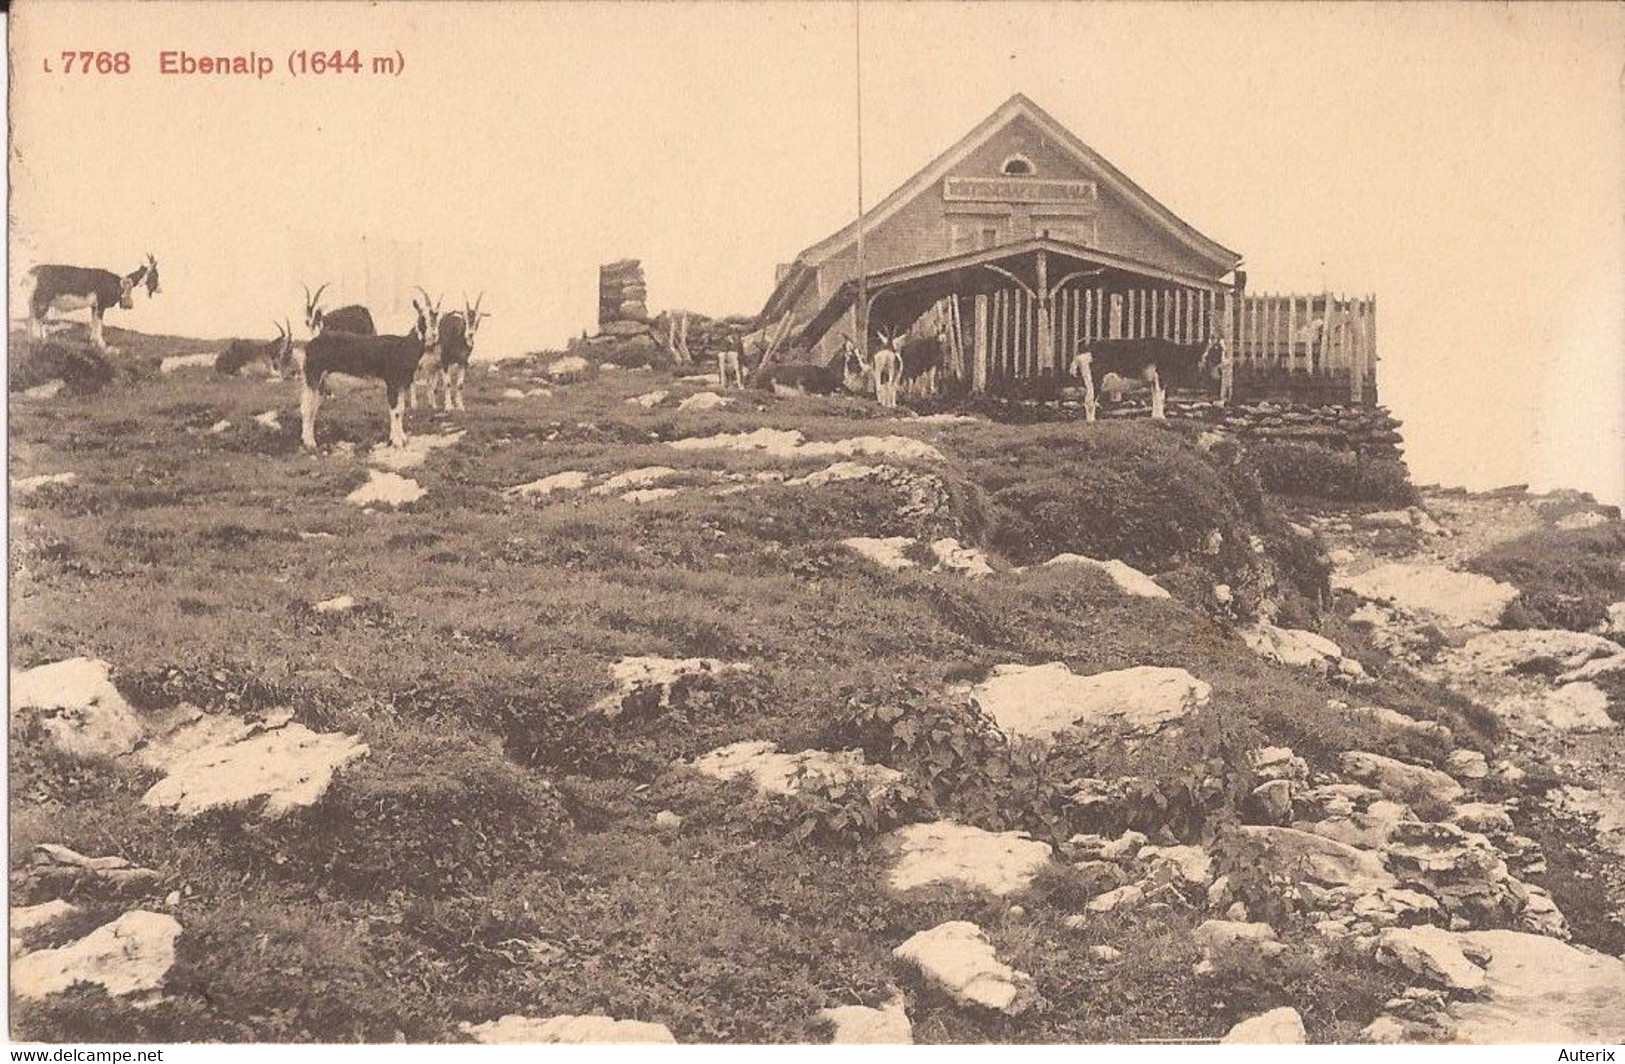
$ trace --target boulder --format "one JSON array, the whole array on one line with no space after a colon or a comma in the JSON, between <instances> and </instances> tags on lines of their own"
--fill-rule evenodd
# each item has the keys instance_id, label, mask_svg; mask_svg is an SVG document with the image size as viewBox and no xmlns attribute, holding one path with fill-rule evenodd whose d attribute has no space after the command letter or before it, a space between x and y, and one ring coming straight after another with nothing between
<instances>
[{"instance_id":1,"label":"boulder","mask_svg":"<svg viewBox=\"0 0 1625 1064\"><path fill-rule=\"evenodd\" d=\"M935 539L930 545L930 549L937 562L936 569L956 571L972 577L981 577L991 575L993 571L986 554L978 548L960 545L956 538Z\"/></svg>"},{"instance_id":2,"label":"boulder","mask_svg":"<svg viewBox=\"0 0 1625 1064\"><path fill-rule=\"evenodd\" d=\"M716 779L728 780L741 776L749 776L761 794L784 796L799 794L816 785L862 785L871 797L877 797L901 782L903 774L886 766L866 764L862 752L854 750L831 753L813 749L792 754L780 753L775 744L767 741L745 741L721 747L695 759L687 765L698 772Z\"/></svg>"},{"instance_id":3,"label":"boulder","mask_svg":"<svg viewBox=\"0 0 1625 1064\"><path fill-rule=\"evenodd\" d=\"M1270 661L1290 667L1310 668L1325 672L1336 672L1344 659L1340 646L1327 638L1306 630L1282 628L1263 622L1240 630L1241 638L1253 652Z\"/></svg>"},{"instance_id":4,"label":"boulder","mask_svg":"<svg viewBox=\"0 0 1625 1064\"><path fill-rule=\"evenodd\" d=\"M731 405L733 400L710 391L704 391L686 397L679 402L678 411L706 411L718 409Z\"/></svg>"},{"instance_id":5,"label":"boulder","mask_svg":"<svg viewBox=\"0 0 1625 1064\"><path fill-rule=\"evenodd\" d=\"M1174 845L1170 846L1142 846L1137 855L1138 860L1147 866L1151 878L1169 882L1181 881L1194 886L1206 886L1212 878L1213 859L1202 847L1193 845Z\"/></svg>"},{"instance_id":6,"label":"boulder","mask_svg":"<svg viewBox=\"0 0 1625 1064\"><path fill-rule=\"evenodd\" d=\"M817 1016L833 1028L830 1044L875 1045L890 1044L913 1045L912 1028L905 1010L905 1002L899 994L882 1007L844 1006L822 1009Z\"/></svg>"},{"instance_id":7,"label":"boulder","mask_svg":"<svg viewBox=\"0 0 1625 1064\"><path fill-rule=\"evenodd\" d=\"M63 472L52 474L44 474L14 479L11 483L14 498L26 497L48 486L67 486L77 482L78 474L74 472Z\"/></svg>"},{"instance_id":8,"label":"boulder","mask_svg":"<svg viewBox=\"0 0 1625 1064\"><path fill-rule=\"evenodd\" d=\"M870 537L850 537L841 541L843 546L887 569L898 570L914 567L916 563L905 552L918 542L913 537L893 536L884 538Z\"/></svg>"},{"instance_id":9,"label":"boulder","mask_svg":"<svg viewBox=\"0 0 1625 1064\"><path fill-rule=\"evenodd\" d=\"M1122 593L1130 596L1157 599L1172 599L1171 593L1159 585L1147 574L1119 560L1099 561L1076 553L1063 553L1049 559L1044 565L1079 565L1093 567L1105 573Z\"/></svg>"},{"instance_id":10,"label":"boulder","mask_svg":"<svg viewBox=\"0 0 1625 1064\"><path fill-rule=\"evenodd\" d=\"M368 468L366 482L347 495L345 501L353 505L364 507L382 505L396 507L412 503L427 495L426 490L416 481L393 472L384 472Z\"/></svg>"},{"instance_id":11,"label":"boulder","mask_svg":"<svg viewBox=\"0 0 1625 1064\"><path fill-rule=\"evenodd\" d=\"M1127 884L1099 895L1087 903L1087 908L1090 912L1103 913L1136 907L1145 900L1145 890L1139 884Z\"/></svg>"},{"instance_id":12,"label":"boulder","mask_svg":"<svg viewBox=\"0 0 1625 1064\"><path fill-rule=\"evenodd\" d=\"M978 926L966 921L950 921L914 935L893 950L893 956L917 965L926 977L942 985L957 1001L1007 1013L1019 1012L1021 987L1031 978L999 961L992 945Z\"/></svg>"},{"instance_id":13,"label":"boulder","mask_svg":"<svg viewBox=\"0 0 1625 1064\"><path fill-rule=\"evenodd\" d=\"M1256 775L1264 781L1281 779L1304 780L1308 778L1308 766L1306 761L1298 756L1288 747L1264 747L1251 750L1248 755L1249 764Z\"/></svg>"},{"instance_id":14,"label":"boulder","mask_svg":"<svg viewBox=\"0 0 1625 1064\"><path fill-rule=\"evenodd\" d=\"M1252 796L1256 801L1266 823L1281 825L1290 823L1293 810L1293 784L1289 779L1269 780L1253 789Z\"/></svg>"},{"instance_id":15,"label":"boulder","mask_svg":"<svg viewBox=\"0 0 1625 1064\"><path fill-rule=\"evenodd\" d=\"M1225 1044L1301 1045L1306 1043L1307 1036L1301 1016L1294 1008L1280 1007L1236 1023L1220 1041Z\"/></svg>"},{"instance_id":16,"label":"boulder","mask_svg":"<svg viewBox=\"0 0 1625 1064\"><path fill-rule=\"evenodd\" d=\"M675 1040L667 1027L662 1024L631 1020L620 1020L598 1015L563 1015L540 1019L512 1014L483 1024L462 1024L460 1029L474 1042L491 1045L545 1044L585 1045L600 1044L675 1044Z\"/></svg>"},{"instance_id":17,"label":"boulder","mask_svg":"<svg viewBox=\"0 0 1625 1064\"><path fill-rule=\"evenodd\" d=\"M995 666L989 679L973 688L973 702L996 721L1008 735L1046 739L1071 729L1124 728L1139 734L1151 734L1182 720L1188 713L1208 703L1212 688L1181 668L1143 666L1082 676L1073 673L1063 662L1035 666L1008 664Z\"/></svg>"},{"instance_id":18,"label":"boulder","mask_svg":"<svg viewBox=\"0 0 1625 1064\"><path fill-rule=\"evenodd\" d=\"M111 681L108 663L80 656L10 673L12 718L36 724L57 749L78 760L116 757L132 750L145 735L142 722Z\"/></svg>"},{"instance_id":19,"label":"boulder","mask_svg":"<svg viewBox=\"0 0 1625 1064\"><path fill-rule=\"evenodd\" d=\"M1446 773L1426 767L1407 764L1385 756L1363 751L1350 751L1342 754L1341 763L1344 772L1355 779L1369 784L1397 801L1411 803L1422 797L1438 802L1450 803L1461 797L1464 792L1462 786Z\"/></svg>"},{"instance_id":20,"label":"boulder","mask_svg":"<svg viewBox=\"0 0 1625 1064\"><path fill-rule=\"evenodd\" d=\"M625 402L629 405L635 405L647 409L651 409L659 405L667 399L670 393L665 390L657 390L628 398Z\"/></svg>"},{"instance_id":21,"label":"boulder","mask_svg":"<svg viewBox=\"0 0 1625 1064\"><path fill-rule=\"evenodd\" d=\"M126 913L70 945L23 954L14 959L11 971L11 992L21 998L38 998L63 991L79 982L100 986L110 996L150 995L159 989L175 961L175 944L182 931L181 924L169 915L139 910Z\"/></svg>"},{"instance_id":22,"label":"boulder","mask_svg":"<svg viewBox=\"0 0 1625 1064\"><path fill-rule=\"evenodd\" d=\"M672 688L681 681L699 677L719 678L726 675L751 671L748 663L728 663L709 658L674 659L657 656L627 656L610 665L609 672L615 684L615 691L596 702L593 710L614 718L627 710L629 701L640 703L646 699L654 702L653 711L660 712L670 708Z\"/></svg>"},{"instance_id":23,"label":"boulder","mask_svg":"<svg viewBox=\"0 0 1625 1064\"><path fill-rule=\"evenodd\" d=\"M113 893L144 893L161 882L163 876L156 870L134 866L128 859L115 855L89 857L60 844L43 843L36 845L30 853L24 877L29 882L60 893L81 890L87 883L106 888Z\"/></svg>"},{"instance_id":24,"label":"boulder","mask_svg":"<svg viewBox=\"0 0 1625 1064\"><path fill-rule=\"evenodd\" d=\"M396 471L419 467L425 462L432 451L455 445L465 436L465 430L440 434L422 433L411 435L403 447L380 445L373 448L367 453L366 460L371 464Z\"/></svg>"},{"instance_id":25,"label":"boulder","mask_svg":"<svg viewBox=\"0 0 1625 1064\"><path fill-rule=\"evenodd\" d=\"M960 884L1002 896L1023 889L1049 864L1053 855L1051 847L1020 832L990 832L950 820L905 826L887 836L887 845L898 856L886 883L896 892L936 883Z\"/></svg>"},{"instance_id":26,"label":"boulder","mask_svg":"<svg viewBox=\"0 0 1625 1064\"><path fill-rule=\"evenodd\" d=\"M148 806L171 810L181 816L193 816L209 810L241 807L264 800L260 814L269 819L315 803L325 794L337 770L369 753L369 747L355 737L338 733L318 733L296 723L219 746L207 746L167 763L167 776L148 790L141 800Z\"/></svg>"},{"instance_id":27,"label":"boulder","mask_svg":"<svg viewBox=\"0 0 1625 1064\"><path fill-rule=\"evenodd\" d=\"M1466 946L1489 956L1484 968L1485 992L1478 1000L1451 1004L1450 1011L1459 1041L1474 1044L1535 1043L1580 1045L1617 1043L1625 1027L1625 961L1564 943L1550 937L1506 930L1461 932L1456 938Z\"/></svg>"},{"instance_id":28,"label":"boulder","mask_svg":"<svg viewBox=\"0 0 1625 1064\"><path fill-rule=\"evenodd\" d=\"M1469 674L1476 672L1509 673L1545 668L1554 671L1566 670L1573 672L1597 662L1625 658L1625 647L1599 635L1556 629L1516 629L1494 631L1475 636L1449 655L1449 665L1453 671Z\"/></svg>"},{"instance_id":29,"label":"boulder","mask_svg":"<svg viewBox=\"0 0 1625 1064\"><path fill-rule=\"evenodd\" d=\"M1436 565L1393 562L1381 564L1362 573L1336 572L1332 578L1334 588L1349 591L1362 598L1392 604L1408 612L1450 627L1491 626L1498 622L1506 608L1520 594L1517 588L1482 575L1446 569Z\"/></svg>"},{"instance_id":30,"label":"boulder","mask_svg":"<svg viewBox=\"0 0 1625 1064\"><path fill-rule=\"evenodd\" d=\"M1482 780L1489 776L1489 768L1486 757L1479 751L1464 749L1455 749L1446 757L1445 768L1452 776L1462 780Z\"/></svg>"},{"instance_id":31,"label":"boulder","mask_svg":"<svg viewBox=\"0 0 1625 1064\"><path fill-rule=\"evenodd\" d=\"M1236 949L1244 950L1262 960L1269 960L1285 952L1286 946L1280 942L1274 929L1267 923L1211 919L1204 922L1193 931L1193 939L1203 952L1205 962L1209 968L1215 954Z\"/></svg>"},{"instance_id":32,"label":"boulder","mask_svg":"<svg viewBox=\"0 0 1625 1064\"><path fill-rule=\"evenodd\" d=\"M549 363L545 368L544 372L550 378L557 381L579 378L586 375L591 369L591 365L585 358L575 355L569 355L557 359Z\"/></svg>"},{"instance_id":33,"label":"boulder","mask_svg":"<svg viewBox=\"0 0 1625 1064\"><path fill-rule=\"evenodd\" d=\"M1384 726L1400 731L1436 739L1448 742L1453 737L1449 727L1437 722L1419 720L1387 707L1371 706L1353 710L1354 715L1368 718Z\"/></svg>"},{"instance_id":34,"label":"boulder","mask_svg":"<svg viewBox=\"0 0 1625 1064\"><path fill-rule=\"evenodd\" d=\"M57 899L34 905L14 907L10 910L10 933L12 937L12 953L17 953L17 937L29 931L46 926L80 911L78 907L64 900Z\"/></svg>"},{"instance_id":35,"label":"boulder","mask_svg":"<svg viewBox=\"0 0 1625 1064\"><path fill-rule=\"evenodd\" d=\"M1296 828L1268 826L1243 826L1235 829L1240 839L1257 853L1262 866L1297 875L1312 883L1330 887L1346 886L1359 888L1361 892L1399 885L1394 876L1387 871L1379 854Z\"/></svg>"},{"instance_id":36,"label":"boulder","mask_svg":"<svg viewBox=\"0 0 1625 1064\"><path fill-rule=\"evenodd\" d=\"M1454 992L1473 994L1483 991L1487 985L1487 973L1463 954L1461 941L1456 934L1430 925L1384 929L1379 938L1379 948L1392 956L1413 974L1429 980Z\"/></svg>"},{"instance_id":37,"label":"boulder","mask_svg":"<svg viewBox=\"0 0 1625 1064\"><path fill-rule=\"evenodd\" d=\"M632 489L649 487L676 475L678 471L672 467L658 466L647 466L629 470L613 475L598 485L591 489L591 494L598 495L618 494Z\"/></svg>"},{"instance_id":38,"label":"boulder","mask_svg":"<svg viewBox=\"0 0 1625 1064\"><path fill-rule=\"evenodd\" d=\"M625 492L617 497L622 501L635 504L652 502L675 497L681 493L678 488L645 488Z\"/></svg>"},{"instance_id":39,"label":"boulder","mask_svg":"<svg viewBox=\"0 0 1625 1064\"><path fill-rule=\"evenodd\" d=\"M504 489L504 495L511 497L545 497L555 492L580 490L590 482L591 478L587 472L570 470L550 475L528 483Z\"/></svg>"},{"instance_id":40,"label":"boulder","mask_svg":"<svg viewBox=\"0 0 1625 1064\"><path fill-rule=\"evenodd\" d=\"M1565 684L1533 694L1512 696L1497 703L1494 708L1496 715L1506 720L1532 720L1558 730L1580 732L1609 730L1617 726L1607 712L1610 700L1606 692L1588 680Z\"/></svg>"}]
</instances>

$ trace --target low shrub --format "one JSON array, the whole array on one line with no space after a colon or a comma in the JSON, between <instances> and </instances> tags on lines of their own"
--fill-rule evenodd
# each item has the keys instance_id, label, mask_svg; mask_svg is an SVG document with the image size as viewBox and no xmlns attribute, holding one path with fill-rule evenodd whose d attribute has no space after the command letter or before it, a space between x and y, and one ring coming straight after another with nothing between
<instances>
[{"instance_id":1,"label":"low shrub","mask_svg":"<svg viewBox=\"0 0 1625 1064\"><path fill-rule=\"evenodd\" d=\"M1246 444L1246 451L1264 489L1279 495L1327 500L1345 503L1373 503L1399 507L1418 504L1420 498L1402 461L1367 457L1314 445L1273 441L1257 441Z\"/></svg>"},{"instance_id":2,"label":"low shrub","mask_svg":"<svg viewBox=\"0 0 1625 1064\"><path fill-rule=\"evenodd\" d=\"M1466 563L1469 570L1516 586L1523 594L1506 618L1507 626L1557 628L1584 631L1605 619L1609 604L1625 599L1625 523L1613 522L1576 530L1546 529L1493 547Z\"/></svg>"},{"instance_id":3,"label":"low shrub","mask_svg":"<svg viewBox=\"0 0 1625 1064\"><path fill-rule=\"evenodd\" d=\"M216 816L198 818L196 829L231 840L238 861L268 876L311 884L331 894L358 897L374 896L381 884L429 896L488 882L502 872L542 865L560 836L569 829L569 818L553 788L504 756L498 745L452 728L402 727L375 744L371 754L342 771L323 800L304 813L273 820L222 824Z\"/></svg>"}]
</instances>

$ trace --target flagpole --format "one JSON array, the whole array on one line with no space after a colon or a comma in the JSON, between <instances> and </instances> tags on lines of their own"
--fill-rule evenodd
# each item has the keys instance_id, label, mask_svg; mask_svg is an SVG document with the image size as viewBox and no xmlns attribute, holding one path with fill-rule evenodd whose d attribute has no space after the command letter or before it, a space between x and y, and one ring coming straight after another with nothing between
<instances>
[{"instance_id":1,"label":"flagpole","mask_svg":"<svg viewBox=\"0 0 1625 1064\"><path fill-rule=\"evenodd\" d=\"M863 155L861 65L861 0L854 0L855 42L857 198L857 234L856 243L857 265L857 301L855 313L856 341L859 354L866 358L868 351L868 320L867 287L864 236Z\"/></svg>"}]
</instances>

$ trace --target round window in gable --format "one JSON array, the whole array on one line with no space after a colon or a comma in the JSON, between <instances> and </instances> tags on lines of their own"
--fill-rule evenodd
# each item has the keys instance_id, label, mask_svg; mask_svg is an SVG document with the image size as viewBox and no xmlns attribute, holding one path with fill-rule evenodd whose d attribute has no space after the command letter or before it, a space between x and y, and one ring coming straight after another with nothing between
<instances>
[{"instance_id":1,"label":"round window in gable","mask_svg":"<svg viewBox=\"0 0 1625 1064\"><path fill-rule=\"evenodd\" d=\"M1001 169L1002 174L1009 176L1033 176L1036 172L1034 165L1029 159L1021 155L1014 155L1003 162Z\"/></svg>"}]
</instances>

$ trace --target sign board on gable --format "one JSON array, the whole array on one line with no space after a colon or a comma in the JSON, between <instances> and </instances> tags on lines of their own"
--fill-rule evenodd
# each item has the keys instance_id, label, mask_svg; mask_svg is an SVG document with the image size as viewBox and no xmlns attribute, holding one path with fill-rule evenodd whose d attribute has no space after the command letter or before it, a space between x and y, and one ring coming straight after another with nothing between
<instances>
[{"instance_id":1,"label":"sign board on gable","mask_svg":"<svg viewBox=\"0 0 1625 1064\"><path fill-rule=\"evenodd\" d=\"M1095 182L1080 180L1060 180L1014 177L993 178L971 177L946 177L944 181L943 197L948 201L983 201L1025 203L1092 203L1098 198Z\"/></svg>"}]
</instances>

